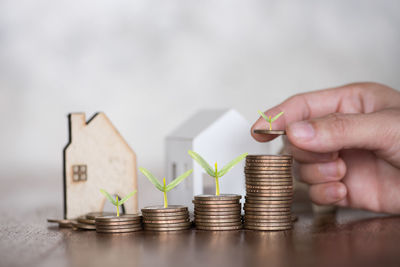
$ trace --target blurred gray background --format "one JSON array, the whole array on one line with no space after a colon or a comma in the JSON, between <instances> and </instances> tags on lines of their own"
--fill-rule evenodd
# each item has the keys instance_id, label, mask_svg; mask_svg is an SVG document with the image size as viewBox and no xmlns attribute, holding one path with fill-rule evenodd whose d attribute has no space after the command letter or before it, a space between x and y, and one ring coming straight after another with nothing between
<instances>
[{"instance_id":1,"label":"blurred gray background","mask_svg":"<svg viewBox=\"0 0 400 267\"><path fill-rule=\"evenodd\" d=\"M34 179L48 179L58 190L45 192L59 196L61 211L62 195L62 150L67 141L67 113L83 110L89 118L97 111L104 111L137 153L139 165L148 167L161 177L164 167L164 137L197 110L207 108L235 108L251 122L258 118L257 109L264 110L296 93L335 86L357 81L376 81L400 89L400 1L291 1L281 0L217 1L85 0L54 1L0 0L0 180L17 179L23 175L32 176L32 195L35 190ZM140 181L140 206L161 200L161 195L141 176Z\"/></svg>"}]
</instances>

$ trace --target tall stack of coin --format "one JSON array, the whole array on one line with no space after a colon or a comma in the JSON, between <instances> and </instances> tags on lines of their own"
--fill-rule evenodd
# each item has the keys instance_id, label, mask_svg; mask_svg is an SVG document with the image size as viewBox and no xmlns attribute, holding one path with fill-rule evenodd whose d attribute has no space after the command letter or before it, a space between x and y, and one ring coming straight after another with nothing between
<instances>
[{"instance_id":1,"label":"tall stack of coin","mask_svg":"<svg viewBox=\"0 0 400 267\"><path fill-rule=\"evenodd\" d=\"M194 205L194 213L195 223L196 229L205 230L221 231L226 230L237 230L242 228L241 210L240 195L228 194L221 195L201 195L195 196L193 201Z\"/></svg>"},{"instance_id":2,"label":"tall stack of coin","mask_svg":"<svg viewBox=\"0 0 400 267\"><path fill-rule=\"evenodd\" d=\"M245 229L262 230L287 230L292 228L291 206L293 194L293 183L291 174L292 156L288 155L247 155L246 160L245 172L246 180L246 195L244 207L245 212L244 225Z\"/></svg>"},{"instance_id":3,"label":"tall stack of coin","mask_svg":"<svg viewBox=\"0 0 400 267\"><path fill-rule=\"evenodd\" d=\"M144 229L150 231L178 231L190 229L191 225L188 208L184 206L176 205L170 205L166 208L163 206L154 206L143 208L142 210Z\"/></svg>"},{"instance_id":4,"label":"tall stack of coin","mask_svg":"<svg viewBox=\"0 0 400 267\"><path fill-rule=\"evenodd\" d=\"M133 232L142 230L142 222L141 224L142 216L135 214L126 214L119 216L99 216L95 217L95 224L97 233L122 233Z\"/></svg>"}]
</instances>

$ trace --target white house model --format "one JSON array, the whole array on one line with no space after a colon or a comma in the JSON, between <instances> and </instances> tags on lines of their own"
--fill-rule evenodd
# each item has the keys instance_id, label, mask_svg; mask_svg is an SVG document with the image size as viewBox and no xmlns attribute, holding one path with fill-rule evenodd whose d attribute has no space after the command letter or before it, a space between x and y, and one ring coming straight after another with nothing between
<instances>
[{"instance_id":1,"label":"white house model","mask_svg":"<svg viewBox=\"0 0 400 267\"><path fill-rule=\"evenodd\" d=\"M78 217L89 212L102 211L104 207L106 199L99 191L102 188L115 196L119 196L120 199L137 188L136 155L109 120L104 113L96 113L87 123L84 113L69 114L69 142L64 150L64 217L69 219ZM136 213L138 209L137 193L123 204L125 211L129 213Z\"/></svg>"},{"instance_id":2,"label":"white house model","mask_svg":"<svg viewBox=\"0 0 400 267\"><path fill-rule=\"evenodd\" d=\"M219 169L239 155L246 152L250 154L268 154L268 144L262 144L255 141L250 134L250 123L240 114L234 110L205 110L199 112L190 118L169 135L166 137L166 169L168 182L187 170L193 168L193 172L192 177L186 179L177 187L169 192L169 197L170 203L185 205L192 208L192 200L194 195L205 194L215 194L215 179L209 176L188 154L188 150L192 150L198 153L213 166L217 161ZM245 195L244 161L242 161L223 177L219 179L221 194L226 193L232 193Z\"/></svg>"}]
</instances>

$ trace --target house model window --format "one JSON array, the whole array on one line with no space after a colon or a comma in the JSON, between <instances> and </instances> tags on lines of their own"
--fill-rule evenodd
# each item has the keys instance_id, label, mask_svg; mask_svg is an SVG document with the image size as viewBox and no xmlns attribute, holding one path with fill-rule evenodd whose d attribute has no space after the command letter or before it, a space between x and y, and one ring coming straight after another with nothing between
<instances>
[{"instance_id":1,"label":"house model window","mask_svg":"<svg viewBox=\"0 0 400 267\"><path fill-rule=\"evenodd\" d=\"M73 172L73 181L75 182L82 181L86 181L87 179L87 166L85 165L74 165L72 166Z\"/></svg>"}]
</instances>

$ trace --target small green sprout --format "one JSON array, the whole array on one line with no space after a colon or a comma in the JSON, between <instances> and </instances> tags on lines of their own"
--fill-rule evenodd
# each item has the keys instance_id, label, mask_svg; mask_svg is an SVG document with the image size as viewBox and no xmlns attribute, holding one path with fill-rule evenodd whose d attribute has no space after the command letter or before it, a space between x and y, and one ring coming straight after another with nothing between
<instances>
[{"instance_id":1,"label":"small green sprout","mask_svg":"<svg viewBox=\"0 0 400 267\"><path fill-rule=\"evenodd\" d=\"M119 206L121 206L123 204L138 191L135 190L133 191L122 199L120 200L119 200L117 195L115 201L112 196L106 191L104 189L100 189L100 191L115 207L116 205L117 211L117 215L119 218Z\"/></svg>"},{"instance_id":2,"label":"small green sprout","mask_svg":"<svg viewBox=\"0 0 400 267\"><path fill-rule=\"evenodd\" d=\"M285 113L283 111L281 112L271 119L271 116L268 117L265 115L266 114L260 111L257 112L269 123L269 130L272 130L272 122L273 122L277 119L283 114Z\"/></svg>"},{"instance_id":3,"label":"small green sprout","mask_svg":"<svg viewBox=\"0 0 400 267\"><path fill-rule=\"evenodd\" d=\"M226 174L228 172L238 163L245 158L248 154L249 153L244 153L239 156L230 162L226 165L219 171L218 170L218 166L216 162L214 170L200 155L193 151L189 150L188 153L196 162L204 168L204 169L210 176L215 178L216 188L216 196L220 195L219 180L219 178Z\"/></svg>"},{"instance_id":4,"label":"small green sprout","mask_svg":"<svg viewBox=\"0 0 400 267\"><path fill-rule=\"evenodd\" d=\"M164 208L167 208L168 206L167 194L166 193L170 191L191 174L193 170L192 169L187 171L183 174L174 179L170 184L166 185L166 181L164 177L163 180L163 185L159 182L157 178L147 170L146 169L141 167L139 169L148 179L154 186L164 194Z\"/></svg>"}]
</instances>

